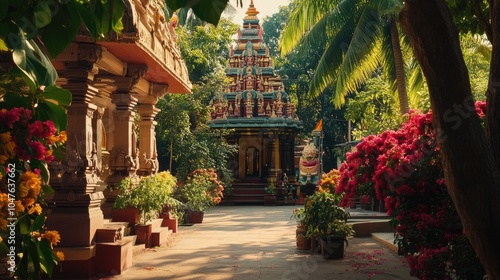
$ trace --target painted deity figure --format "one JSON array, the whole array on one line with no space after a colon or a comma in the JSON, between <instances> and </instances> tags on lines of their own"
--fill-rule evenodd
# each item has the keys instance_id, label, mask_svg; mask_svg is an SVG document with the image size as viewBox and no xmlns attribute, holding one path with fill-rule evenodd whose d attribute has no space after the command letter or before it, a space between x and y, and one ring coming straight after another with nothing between
<instances>
[{"instance_id":1,"label":"painted deity figure","mask_svg":"<svg viewBox=\"0 0 500 280\"><path fill-rule=\"evenodd\" d=\"M240 93L236 95L235 99L234 116L239 117L241 116L240 106L241 102L241 93Z\"/></svg>"},{"instance_id":2,"label":"painted deity figure","mask_svg":"<svg viewBox=\"0 0 500 280\"><path fill-rule=\"evenodd\" d=\"M253 90L254 88L253 82L254 80L252 73L252 69L251 67L247 67L246 72L246 80L247 78L246 90Z\"/></svg>"},{"instance_id":3,"label":"painted deity figure","mask_svg":"<svg viewBox=\"0 0 500 280\"><path fill-rule=\"evenodd\" d=\"M245 108L246 110L246 117L249 118L253 116L253 106L254 106L252 94L251 92L248 92L247 95Z\"/></svg>"}]
</instances>

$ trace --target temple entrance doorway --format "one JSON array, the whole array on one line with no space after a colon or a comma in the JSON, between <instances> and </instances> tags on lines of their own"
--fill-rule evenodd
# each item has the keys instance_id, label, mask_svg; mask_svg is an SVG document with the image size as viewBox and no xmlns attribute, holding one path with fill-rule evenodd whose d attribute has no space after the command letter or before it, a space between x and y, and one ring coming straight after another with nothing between
<instances>
[{"instance_id":1,"label":"temple entrance doorway","mask_svg":"<svg viewBox=\"0 0 500 280\"><path fill-rule=\"evenodd\" d=\"M249 147L246 149L246 153L245 166L246 171L245 175L250 177L259 176L260 165L259 162L259 151L257 148L253 147Z\"/></svg>"}]
</instances>

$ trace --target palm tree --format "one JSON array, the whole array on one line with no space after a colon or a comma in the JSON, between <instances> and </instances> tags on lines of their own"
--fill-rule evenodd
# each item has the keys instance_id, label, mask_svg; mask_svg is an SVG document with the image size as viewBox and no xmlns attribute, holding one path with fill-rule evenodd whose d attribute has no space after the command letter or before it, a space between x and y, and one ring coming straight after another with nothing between
<instances>
[{"instance_id":1,"label":"palm tree","mask_svg":"<svg viewBox=\"0 0 500 280\"><path fill-rule=\"evenodd\" d=\"M309 93L317 96L330 85L336 84L336 90L332 98L335 105L339 107L344 103L346 94L357 89L378 67L382 67L393 91L398 93L401 114L408 113L409 109L405 75L405 65L401 49L399 32L394 18L397 12L403 5L401 0L333 0L325 1L303 0L297 2L291 13L282 35L281 46L282 55L286 55L296 47L303 48L308 48L317 41L319 37L327 37L327 45L313 77Z\"/></svg>"}]
</instances>

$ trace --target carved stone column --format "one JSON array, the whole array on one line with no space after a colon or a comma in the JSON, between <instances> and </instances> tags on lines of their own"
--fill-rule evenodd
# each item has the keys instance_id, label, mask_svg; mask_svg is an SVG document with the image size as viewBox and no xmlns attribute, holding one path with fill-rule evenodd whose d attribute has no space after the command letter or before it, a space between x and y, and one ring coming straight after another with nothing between
<instances>
[{"instance_id":1,"label":"carved stone column","mask_svg":"<svg viewBox=\"0 0 500 280\"><path fill-rule=\"evenodd\" d=\"M140 149L140 167L138 173L140 175L146 175L155 174L158 170L158 164L156 148L156 142L155 129L156 121L153 119L160 110L152 104L142 104L138 106L137 110L141 117L139 125Z\"/></svg>"},{"instance_id":2,"label":"carved stone column","mask_svg":"<svg viewBox=\"0 0 500 280\"><path fill-rule=\"evenodd\" d=\"M130 93L114 93L112 96L112 102L117 106L113 113L114 125L114 131L110 132L114 134L114 143L113 148L110 153L110 170L113 174L108 179L108 184L118 183L121 179L134 174L138 167L137 133L134 123L135 112L133 110L137 102L137 98L133 97Z\"/></svg>"},{"instance_id":3,"label":"carved stone column","mask_svg":"<svg viewBox=\"0 0 500 280\"><path fill-rule=\"evenodd\" d=\"M138 132L134 122L135 114L135 110L138 100L133 94L134 87L144 75L148 69L144 66L130 66L126 77L115 77L116 92L111 95L112 103L116 105L113 114L114 130L109 132L113 134L113 147L110 153L110 158L109 167L112 175L108 177L108 185L118 184L123 178L134 175L140 166L139 162L140 154L138 147Z\"/></svg>"},{"instance_id":4,"label":"carved stone column","mask_svg":"<svg viewBox=\"0 0 500 280\"><path fill-rule=\"evenodd\" d=\"M93 159L93 119L97 106L91 103L92 98L97 94L97 90L89 84L97 72L95 62L100 59L101 50L98 45L79 44L75 47L77 51L67 55L63 61L65 69L61 71L61 85L72 92L72 104L67 108L68 116L66 154L65 160L61 162L61 167L64 171L61 176L60 183L54 186L55 192L53 200L55 206L47 218L47 228L59 231L62 239L57 249L66 254L65 266L75 266L79 268L75 273L81 276L91 275L93 270L93 259L95 255L95 248L94 244L96 229L103 226L103 216L100 206L103 199L103 193L95 191L98 179L96 172L96 163Z\"/></svg>"}]
</instances>

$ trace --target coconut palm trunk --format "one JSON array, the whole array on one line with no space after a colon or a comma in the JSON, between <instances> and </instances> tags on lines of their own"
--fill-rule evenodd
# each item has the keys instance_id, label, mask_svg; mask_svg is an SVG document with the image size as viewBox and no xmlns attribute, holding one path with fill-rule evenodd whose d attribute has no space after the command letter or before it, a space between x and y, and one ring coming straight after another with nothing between
<instances>
[{"instance_id":1,"label":"coconut palm trunk","mask_svg":"<svg viewBox=\"0 0 500 280\"><path fill-rule=\"evenodd\" d=\"M409 113L408 95L407 95L405 75L404 62L402 54L401 46L399 40L399 34L397 26L395 20L391 17L389 20L391 35L392 46L395 64L397 89L399 100L400 110L401 114L405 114Z\"/></svg>"}]
</instances>

